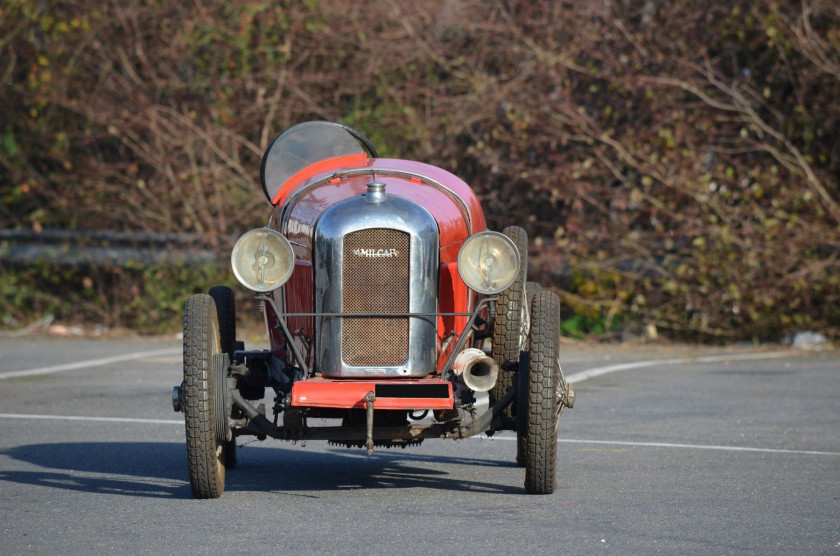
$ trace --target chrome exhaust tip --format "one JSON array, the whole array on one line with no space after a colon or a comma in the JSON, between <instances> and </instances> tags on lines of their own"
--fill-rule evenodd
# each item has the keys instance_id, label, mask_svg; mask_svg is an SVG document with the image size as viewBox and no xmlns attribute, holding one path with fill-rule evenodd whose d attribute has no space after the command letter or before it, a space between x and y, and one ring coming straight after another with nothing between
<instances>
[{"instance_id":1,"label":"chrome exhaust tip","mask_svg":"<svg viewBox=\"0 0 840 556\"><path fill-rule=\"evenodd\" d=\"M496 383L498 378L499 368L492 358L488 356L481 350L477 348L469 348L458 354L453 364L453 373L462 380L467 387L476 392L486 392L493 388Z\"/></svg>"}]
</instances>

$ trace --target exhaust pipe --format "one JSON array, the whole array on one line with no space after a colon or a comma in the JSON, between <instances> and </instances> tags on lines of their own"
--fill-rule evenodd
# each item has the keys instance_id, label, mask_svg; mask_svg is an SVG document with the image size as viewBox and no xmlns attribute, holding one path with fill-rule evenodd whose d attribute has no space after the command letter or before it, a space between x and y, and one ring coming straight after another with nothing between
<instances>
[{"instance_id":1,"label":"exhaust pipe","mask_svg":"<svg viewBox=\"0 0 840 556\"><path fill-rule=\"evenodd\" d=\"M460 378L468 388L476 392L487 392L497 383L499 368L492 358L486 355L481 349L475 348L469 348L458 354L453 364L453 373Z\"/></svg>"}]
</instances>

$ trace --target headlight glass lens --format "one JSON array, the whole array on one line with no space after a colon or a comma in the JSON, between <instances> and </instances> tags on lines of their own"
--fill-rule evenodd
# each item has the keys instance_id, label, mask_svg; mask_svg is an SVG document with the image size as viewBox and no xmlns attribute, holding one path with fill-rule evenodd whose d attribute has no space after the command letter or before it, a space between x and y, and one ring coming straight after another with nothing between
<instances>
[{"instance_id":1,"label":"headlight glass lens","mask_svg":"<svg viewBox=\"0 0 840 556\"><path fill-rule=\"evenodd\" d=\"M506 289L514 282L519 271L519 253L513 241L501 233L490 231L485 231L474 235L467 239L461 248L458 257L458 270L465 283L473 290L480 293L491 295L498 293Z\"/></svg>"},{"instance_id":2,"label":"headlight glass lens","mask_svg":"<svg viewBox=\"0 0 840 556\"><path fill-rule=\"evenodd\" d=\"M277 231L267 228L260 228L248 232L241 236L234 246L231 255L231 264L236 278L246 287L254 291L262 293L273 291L283 285L291 276L294 266L294 256L291 246L286 238Z\"/></svg>"}]
</instances>

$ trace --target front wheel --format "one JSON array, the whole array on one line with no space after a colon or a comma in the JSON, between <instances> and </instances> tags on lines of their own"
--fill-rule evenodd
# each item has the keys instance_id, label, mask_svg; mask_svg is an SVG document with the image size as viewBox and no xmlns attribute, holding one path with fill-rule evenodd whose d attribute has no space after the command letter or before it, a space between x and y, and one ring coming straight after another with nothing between
<instances>
[{"instance_id":1,"label":"front wheel","mask_svg":"<svg viewBox=\"0 0 840 556\"><path fill-rule=\"evenodd\" d=\"M216 286L207 291L214 302L218 319L220 342L222 353L227 353L232 361L234 356L234 352L236 343L236 323L235 300L233 292L230 287L222 286Z\"/></svg>"},{"instance_id":2,"label":"front wheel","mask_svg":"<svg viewBox=\"0 0 840 556\"><path fill-rule=\"evenodd\" d=\"M521 467L525 467L527 460L527 439L522 430L524 427L517 426L517 447L516 462ZM542 290L542 286L538 283L530 281L526 283L526 307L530 308L532 302L535 295ZM525 350L530 349L529 340L527 336L530 329L530 313L528 325L522 332L526 335ZM524 416L524 409L522 413Z\"/></svg>"},{"instance_id":3,"label":"front wheel","mask_svg":"<svg viewBox=\"0 0 840 556\"><path fill-rule=\"evenodd\" d=\"M208 292L215 304L219 327L219 334L222 353L228 354L230 361L233 361L236 347L236 321L235 300L233 291L228 286L214 286ZM225 468L230 469L236 466L237 461L235 440L226 441L224 448L225 456Z\"/></svg>"},{"instance_id":4,"label":"front wheel","mask_svg":"<svg viewBox=\"0 0 840 556\"><path fill-rule=\"evenodd\" d=\"M554 292L540 291L534 295L531 306L531 327L529 337L530 348L526 363L521 371L520 384L524 390L520 398L526 404L525 411L520 411L521 433L524 439L525 455L525 489L530 494L551 494L556 488L557 433L558 407L557 387L560 379L560 370L558 365L559 345L559 323L560 303L559 298Z\"/></svg>"},{"instance_id":5,"label":"front wheel","mask_svg":"<svg viewBox=\"0 0 840 556\"><path fill-rule=\"evenodd\" d=\"M525 287L527 275L528 238L525 230L516 226L508 226L501 232L512 240L517 248L520 264L519 273L509 288L499 293L493 332L493 357L500 370L497 382L489 392L489 402L491 406L500 401L513 386L515 365L519 361L520 353L524 346L528 320ZM512 409L509 405L504 411L503 429L513 429Z\"/></svg>"},{"instance_id":6,"label":"front wheel","mask_svg":"<svg viewBox=\"0 0 840 556\"><path fill-rule=\"evenodd\" d=\"M189 297L184 309L183 359L185 398L185 419L189 476L193 496L200 499L217 498L223 493L225 482L226 442L220 438L227 431L221 431L220 421L225 422L224 415L219 414L224 405L224 382L226 357L222 356L218 318L213 298L205 293Z\"/></svg>"}]
</instances>

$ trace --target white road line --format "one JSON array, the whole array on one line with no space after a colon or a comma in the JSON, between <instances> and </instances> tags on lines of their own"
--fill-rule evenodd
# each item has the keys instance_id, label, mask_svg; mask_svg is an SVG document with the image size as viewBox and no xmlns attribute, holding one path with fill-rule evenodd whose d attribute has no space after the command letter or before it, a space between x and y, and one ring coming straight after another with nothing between
<instances>
[{"instance_id":1,"label":"white road line","mask_svg":"<svg viewBox=\"0 0 840 556\"><path fill-rule=\"evenodd\" d=\"M138 352L120 355L106 358L96 359L65 364L32 369L0 373L0 380L23 377L57 373L65 372L78 369L108 365L116 363L148 357L152 357L166 355L174 355L182 352L181 348L169 348L161 350Z\"/></svg>"},{"instance_id":2,"label":"white road line","mask_svg":"<svg viewBox=\"0 0 840 556\"><path fill-rule=\"evenodd\" d=\"M557 438L559 443L646 447L655 447L685 449L782 454L840 456L840 452L758 448L734 446L684 444L676 443L619 441ZM126 423L137 424L150 424L185 425L183 420L146 419L132 418L80 416L24 414L12 414L0 413L0 419L47 420ZM516 437L506 436L497 436L491 437L477 436L470 438L488 441L515 441Z\"/></svg>"},{"instance_id":3,"label":"white road line","mask_svg":"<svg viewBox=\"0 0 840 556\"><path fill-rule=\"evenodd\" d=\"M684 449L707 450L780 454L811 455L840 456L840 452L760 448L736 446L706 445L654 442L646 442L576 439L570 439L558 438L558 443L579 444L612 445L616 446L678 448ZM515 441L516 437L504 436L495 436L490 438L482 437L473 437L494 441Z\"/></svg>"},{"instance_id":4,"label":"white road line","mask_svg":"<svg viewBox=\"0 0 840 556\"><path fill-rule=\"evenodd\" d=\"M145 419L133 418L109 417L76 416L58 415L20 414L10 414L0 413L0 418L5 419L49 420L77 421L98 422L132 423L137 424L173 424L184 425L184 420Z\"/></svg>"},{"instance_id":5,"label":"white road line","mask_svg":"<svg viewBox=\"0 0 840 556\"><path fill-rule=\"evenodd\" d=\"M581 438L558 438L557 442L564 444L600 444L610 446L634 446L644 448L681 448L691 450L716 450L726 452L755 452L767 454L789 454L813 456L840 456L840 452L822 452L815 450L785 450L773 448L751 448L744 446L719 446L712 444L681 444L674 442L636 442L620 440L589 440ZM495 436L491 437L481 436L472 437L493 442L500 440L517 440L512 436Z\"/></svg>"},{"instance_id":6,"label":"white road line","mask_svg":"<svg viewBox=\"0 0 840 556\"><path fill-rule=\"evenodd\" d=\"M761 448L734 446L686 444L674 443L652 442L612 441L578 440L579 439L558 439L559 442L567 443L598 444L629 446L654 447L675 448L742 452L752 452L782 454L819 455L836 456L840 456L840 452L835 452L804 450L780 449Z\"/></svg>"},{"instance_id":7,"label":"white road line","mask_svg":"<svg viewBox=\"0 0 840 556\"><path fill-rule=\"evenodd\" d=\"M641 368L689 363L710 363L714 362L771 359L794 356L793 352L776 352L718 355L714 356L676 358L656 360L649 360L596 367L566 376L567 381L577 384L592 378L616 372Z\"/></svg>"}]
</instances>

